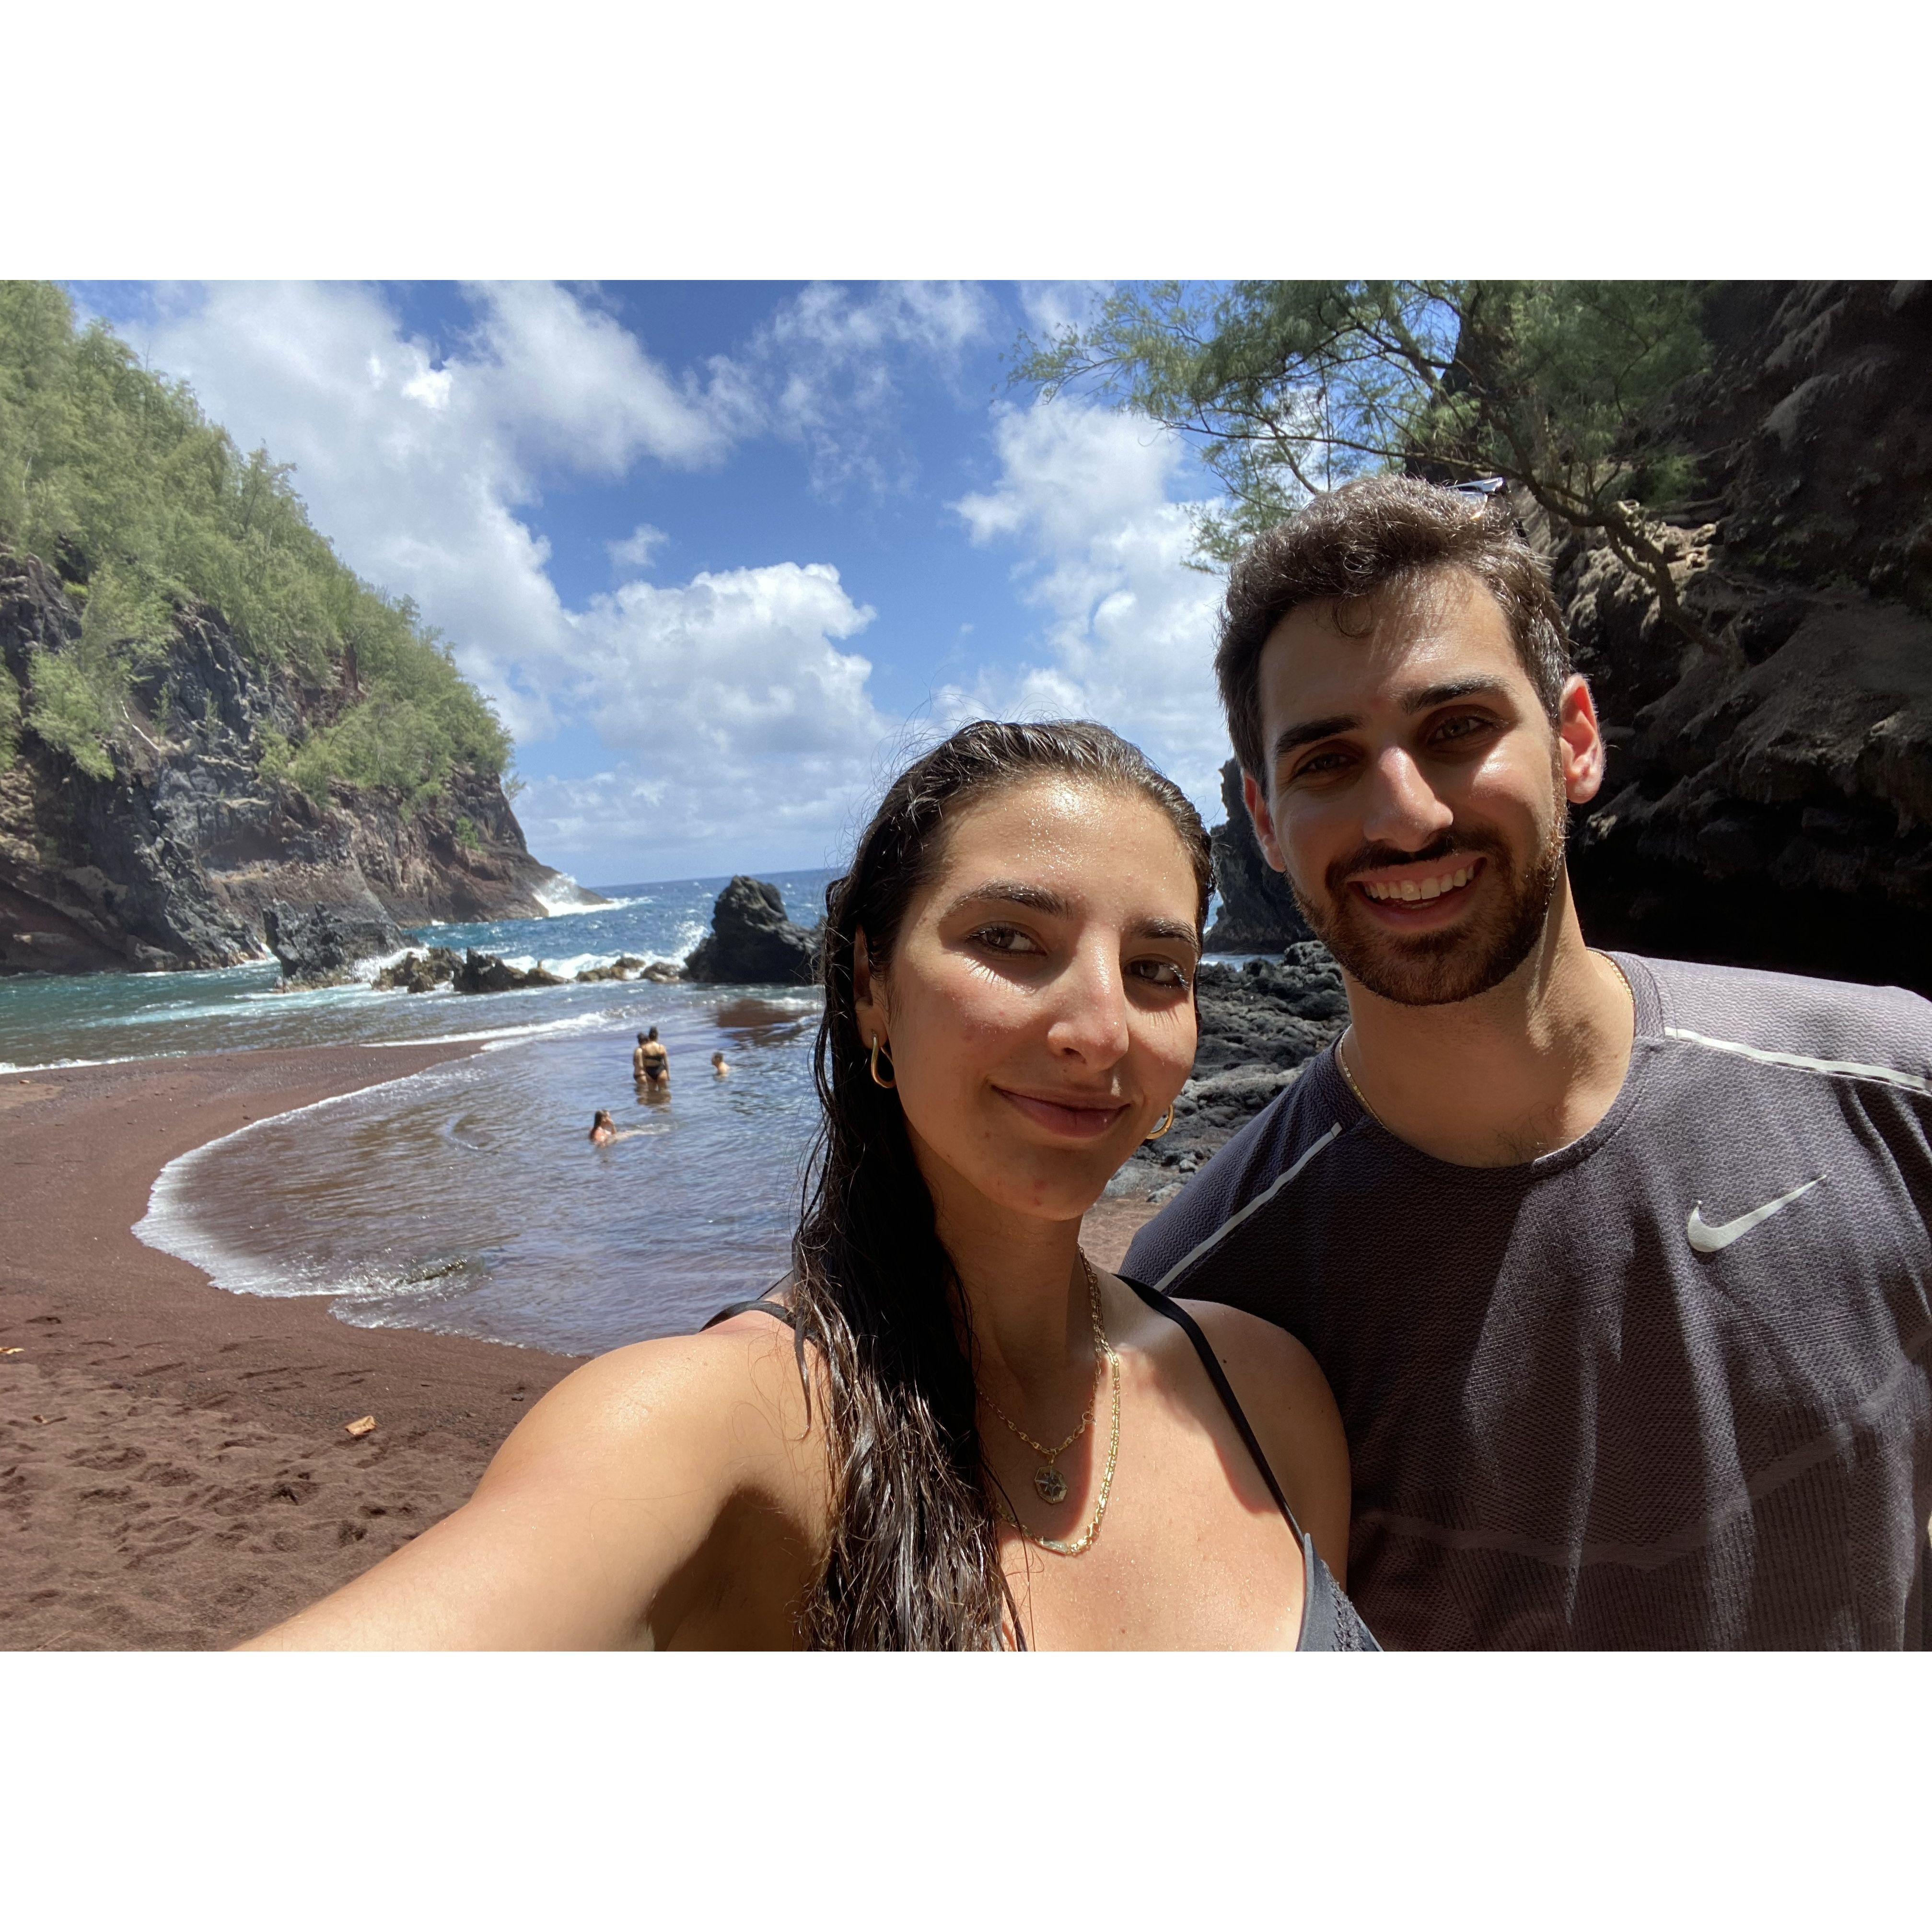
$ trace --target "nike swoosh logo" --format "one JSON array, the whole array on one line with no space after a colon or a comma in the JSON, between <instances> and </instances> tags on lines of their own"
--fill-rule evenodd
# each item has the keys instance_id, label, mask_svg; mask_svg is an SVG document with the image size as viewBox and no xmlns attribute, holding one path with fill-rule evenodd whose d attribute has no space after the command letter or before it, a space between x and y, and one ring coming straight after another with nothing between
<instances>
[{"instance_id":1,"label":"nike swoosh logo","mask_svg":"<svg viewBox=\"0 0 1932 1932\"><path fill-rule=\"evenodd\" d=\"M1816 1177L1782 1196L1732 1220L1714 1226L1706 1222L1700 1214L1701 1202L1694 1205L1687 1223L1687 1234L1690 1246L1700 1254L1712 1254L1722 1251L1819 1184Z\"/></svg>"}]
</instances>

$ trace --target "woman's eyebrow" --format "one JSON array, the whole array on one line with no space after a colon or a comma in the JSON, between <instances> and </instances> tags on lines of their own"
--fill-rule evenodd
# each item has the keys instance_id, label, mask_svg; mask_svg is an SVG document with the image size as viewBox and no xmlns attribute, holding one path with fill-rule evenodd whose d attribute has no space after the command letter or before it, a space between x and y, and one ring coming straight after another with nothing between
<instances>
[{"instance_id":1,"label":"woman's eyebrow","mask_svg":"<svg viewBox=\"0 0 1932 1932\"><path fill-rule=\"evenodd\" d=\"M947 908L949 914L978 902L1014 904L1051 915L1064 916L1071 910L1070 902L1051 890L1021 882L995 880L977 886L952 901Z\"/></svg>"},{"instance_id":2,"label":"woman's eyebrow","mask_svg":"<svg viewBox=\"0 0 1932 1932\"><path fill-rule=\"evenodd\" d=\"M1158 917L1151 917L1134 922L1126 928L1126 937L1170 940L1183 944L1198 952L1200 949L1200 936L1196 928L1190 923Z\"/></svg>"}]
</instances>

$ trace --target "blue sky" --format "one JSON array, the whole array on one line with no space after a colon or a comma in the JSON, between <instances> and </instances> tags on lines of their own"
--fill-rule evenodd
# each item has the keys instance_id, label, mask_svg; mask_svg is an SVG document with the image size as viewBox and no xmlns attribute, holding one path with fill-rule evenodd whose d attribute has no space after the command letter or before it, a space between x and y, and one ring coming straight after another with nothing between
<instances>
[{"instance_id":1,"label":"blue sky","mask_svg":"<svg viewBox=\"0 0 1932 1932\"><path fill-rule=\"evenodd\" d=\"M1016 338L1084 311L1092 284L629 283L70 284L82 308L105 316L161 372L184 379L241 445L290 462L314 520L359 574L417 602L516 734L520 818L536 854L590 884L836 863L876 793L909 751L970 716L1096 716L1138 741L1213 818L1226 743L1208 669L1217 579L1188 567L1191 511L1212 485L1188 449L1155 427L1079 397L1042 404L1005 381Z\"/></svg>"}]
</instances>

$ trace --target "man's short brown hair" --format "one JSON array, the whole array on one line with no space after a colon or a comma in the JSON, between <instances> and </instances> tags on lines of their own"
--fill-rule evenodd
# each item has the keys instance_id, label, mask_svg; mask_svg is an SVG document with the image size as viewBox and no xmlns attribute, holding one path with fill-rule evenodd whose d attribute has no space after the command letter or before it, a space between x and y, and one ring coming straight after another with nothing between
<instances>
[{"instance_id":1,"label":"man's short brown hair","mask_svg":"<svg viewBox=\"0 0 1932 1932\"><path fill-rule=\"evenodd\" d=\"M1294 608L1313 601L1368 596L1442 567L1460 568L1478 580L1502 608L1520 662L1552 720L1572 667L1570 644L1544 561L1516 528L1500 494L1483 499L1408 477L1384 476L1359 481L1316 496L1293 517L1254 540L1234 562L1224 602L1215 668L1231 738L1240 765L1265 788L1270 782L1259 706L1259 658L1273 630Z\"/></svg>"}]
</instances>

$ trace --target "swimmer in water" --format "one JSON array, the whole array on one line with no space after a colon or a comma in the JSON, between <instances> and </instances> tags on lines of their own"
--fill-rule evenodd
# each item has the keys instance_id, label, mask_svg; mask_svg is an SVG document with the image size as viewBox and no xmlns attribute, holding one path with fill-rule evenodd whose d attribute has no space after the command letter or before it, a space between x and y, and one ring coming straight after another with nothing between
<instances>
[{"instance_id":1,"label":"swimmer in water","mask_svg":"<svg viewBox=\"0 0 1932 1932\"><path fill-rule=\"evenodd\" d=\"M715 1051L711 1058L711 1062L715 1076L722 1078L728 1075L731 1070L722 1051Z\"/></svg>"},{"instance_id":2,"label":"swimmer in water","mask_svg":"<svg viewBox=\"0 0 1932 1932\"><path fill-rule=\"evenodd\" d=\"M640 1086L664 1087L668 1085L669 1076L668 1051L658 1040L657 1028L653 1024L646 1034L639 1034L633 1055L633 1078Z\"/></svg>"},{"instance_id":3,"label":"swimmer in water","mask_svg":"<svg viewBox=\"0 0 1932 1932\"><path fill-rule=\"evenodd\" d=\"M596 1111L589 1138L593 1145L608 1144L619 1137L609 1110L600 1108Z\"/></svg>"}]
</instances>

